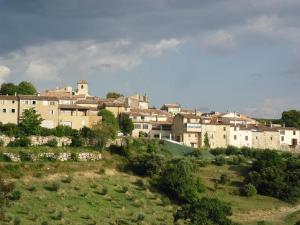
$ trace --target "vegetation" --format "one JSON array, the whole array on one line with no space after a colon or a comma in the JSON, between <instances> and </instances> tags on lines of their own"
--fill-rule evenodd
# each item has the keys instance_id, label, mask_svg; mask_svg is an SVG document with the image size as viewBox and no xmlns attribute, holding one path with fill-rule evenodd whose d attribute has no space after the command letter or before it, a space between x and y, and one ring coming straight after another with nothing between
<instances>
[{"instance_id":1,"label":"vegetation","mask_svg":"<svg viewBox=\"0 0 300 225\"><path fill-rule=\"evenodd\" d=\"M120 129L123 133L123 134L127 135L131 135L132 132L134 128L134 126L133 122L131 118L128 117L130 116L126 114L124 115L120 118L120 122L119 123Z\"/></svg>"},{"instance_id":2,"label":"vegetation","mask_svg":"<svg viewBox=\"0 0 300 225\"><path fill-rule=\"evenodd\" d=\"M35 87L31 82L23 81L18 85L11 83L2 83L0 91L2 95L13 95L17 94L26 95L35 95L37 92Z\"/></svg>"},{"instance_id":3,"label":"vegetation","mask_svg":"<svg viewBox=\"0 0 300 225\"><path fill-rule=\"evenodd\" d=\"M289 127L293 127L300 128L300 111L294 110L288 110L290 111L286 111L282 113L281 122L285 124L285 125Z\"/></svg>"},{"instance_id":4,"label":"vegetation","mask_svg":"<svg viewBox=\"0 0 300 225\"><path fill-rule=\"evenodd\" d=\"M125 95L115 92L109 92L106 94L106 98L111 98L116 99L120 97L123 97Z\"/></svg>"},{"instance_id":5,"label":"vegetation","mask_svg":"<svg viewBox=\"0 0 300 225\"><path fill-rule=\"evenodd\" d=\"M24 133L28 135L32 135L37 134L42 121L41 117L36 111L34 108L29 108L31 109L25 109L21 117L20 127L24 132Z\"/></svg>"},{"instance_id":6,"label":"vegetation","mask_svg":"<svg viewBox=\"0 0 300 225\"><path fill-rule=\"evenodd\" d=\"M208 148L210 147L209 136L208 138L208 133L206 132L204 136L204 145L207 149Z\"/></svg>"}]
</instances>

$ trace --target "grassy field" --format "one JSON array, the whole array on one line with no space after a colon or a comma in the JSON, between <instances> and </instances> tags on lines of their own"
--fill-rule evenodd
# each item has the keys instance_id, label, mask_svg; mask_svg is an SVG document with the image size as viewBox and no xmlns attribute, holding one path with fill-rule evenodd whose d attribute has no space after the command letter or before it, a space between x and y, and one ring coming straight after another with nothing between
<instances>
[{"instance_id":1,"label":"grassy field","mask_svg":"<svg viewBox=\"0 0 300 225\"><path fill-rule=\"evenodd\" d=\"M146 180L130 175L118 172L108 167L103 162L99 163L44 163L42 167L38 168L33 172L32 164L23 164L21 170L28 170L32 172L14 180L16 183L16 190L21 192L21 198L13 203L7 212L12 222L20 220L22 224L64 224L118 224L127 224L136 224L143 221L143 224L172 224L172 219L173 207L167 198L157 193L150 190ZM37 172L41 175L36 176Z\"/></svg>"},{"instance_id":2,"label":"grassy field","mask_svg":"<svg viewBox=\"0 0 300 225\"><path fill-rule=\"evenodd\" d=\"M172 214L178 206L172 203L164 196L151 188L147 179L116 171L117 165L123 157L104 153L105 160L97 162L24 162L20 163L0 162L0 169L2 176L16 183L16 191L20 191L21 199L13 201L8 213L11 225L20 220L22 224L121 224L173 224ZM258 221L266 221L266 225L294 225L296 221L300 220L300 206L292 205L274 198L258 195L251 197L243 197L239 195L239 188L242 183L244 175L249 172L247 166L238 166L228 165L218 166L210 164L204 167L200 167L199 176L206 187L206 191L201 196L216 197L230 204L233 209L233 220L245 225L256 225ZM230 181L225 184L219 184L221 174L226 174ZM181 154L182 151L177 151L174 155Z\"/></svg>"}]
</instances>

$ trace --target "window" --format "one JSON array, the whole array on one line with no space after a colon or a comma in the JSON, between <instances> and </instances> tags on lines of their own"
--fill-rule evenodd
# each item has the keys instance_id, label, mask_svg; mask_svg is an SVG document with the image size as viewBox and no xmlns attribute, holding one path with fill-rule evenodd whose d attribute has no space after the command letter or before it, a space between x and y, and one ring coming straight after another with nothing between
<instances>
[{"instance_id":1,"label":"window","mask_svg":"<svg viewBox=\"0 0 300 225\"><path fill-rule=\"evenodd\" d=\"M16 102L13 100L12 103L13 104Z\"/></svg>"},{"instance_id":2,"label":"window","mask_svg":"<svg viewBox=\"0 0 300 225\"><path fill-rule=\"evenodd\" d=\"M135 129L141 129L141 124L135 124Z\"/></svg>"},{"instance_id":3,"label":"window","mask_svg":"<svg viewBox=\"0 0 300 225\"><path fill-rule=\"evenodd\" d=\"M281 136L281 140L283 143L284 139L284 136Z\"/></svg>"},{"instance_id":4,"label":"window","mask_svg":"<svg viewBox=\"0 0 300 225\"><path fill-rule=\"evenodd\" d=\"M234 135L234 140L237 140L237 135Z\"/></svg>"},{"instance_id":5,"label":"window","mask_svg":"<svg viewBox=\"0 0 300 225\"><path fill-rule=\"evenodd\" d=\"M143 129L148 129L148 124L143 124Z\"/></svg>"},{"instance_id":6,"label":"window","mask_svg":"<svg viewBox=\"0 0 300 225\"><path fill-rule=\"evenodd\" d=\"M28 102L30 101L26 100L23 102L27 105L30 103Z\"/></svg>"},{"instance_id":7,"label":"window","mask_svg":"<svg viewBox=\"0 0 300 225\"><path fill-rule=\"evenodd\" d=\"M248 141L248 136L245 136L245 141Z\"/></svg>"},{"instance_id":8,"label":"window","mask_svg":"<svg viewBox=\"0 0 300 225\"><path fill-rule=\"evenodd\" d=\"M6 113L8 111L5 109L3 109L3 113Z\"/></svg>"},{"instance_id":9,"label":"window","mask_svg":"<svg viewBox=\"0 0 300 225\"><path fill-rule=\"evenodd\" d=\"M224 133L223 138L226 139L226 135Z\"/></svg>"},{"instance_id":10,"label":"window","mask_svg":"<svg viewBox=\"0 0 300 225\"><path fill-rule=\"evenodd\" d=\"M211 139L213 139L214 135L213 137L213 133L211 136Z\"/></svg>"},{"instance_id":11,"label":"window","mask_svg":"<svg viewBox=\"0 0 300 225\"><path fill-rule=\"evenodd\" d=\"M296 131L293 131L293 135L296 135Z\"/></svg>"},{"instance_id":12,"label":"window","mask_svg":"<svg viewBox=\"0 0 300 225\"><path fill-rule=\"evenodd\" d=\"M141 116L141 120L144 120L146 118L143 116Z\"/></svg>"},{"instance_id":13,"label":"window","mask_svg":"<svg viewBox=\"0 0 300 225\"><path fill-rule=\"evenodd\" d=\"M283 130L279 132L281 133L279 134L284 135L285 133L285 131Z\"/></svg>"},{"instance_id":14,"label":"window","mask_svg":"<svg viewBox=\"0 0 300 225\"><path fill-rule=\"evenodd\" d=\"M55 113L55 111L54 110L50 110L50 115L54 115Z\"/></svg>"},{"instance_id":15,"label":"window","mask_svg":"<svg viewBox=\"0 0 300 225\"><path fill-rule=\"evenodd\" d=\"M271 142L273 139L272 135L270 138Z\"/></svg>"},{"instance_id":16,"label":"window","mask_svg":"<svg viewBox=\"0 0 300 225\"><path fill-rule=\"evenodd\" d=\"M54 106L55 104L54 100L53 102L52 100L50 103L51 106Z\"/></svg>"},{"instance_id":17,"label":"window","mask_svg":"<svg viewBox=\"0 0 300 225\"><path fill-rule=\"evenodd\" d=\"M237 131L237 127L234 127L234 131Z\"/></svg>"},{"instance_id":18,"label":"window","mask_svg":"<svg viewBox=\"0 0 300 225\"><path fill-rule=\"evenodd\" d=\"M11 112L14 113L15 113L15 109L11 109Z\"/></svg>"},{"instance_id":19,"label":"window","mask_svg":"<svg viewBox=\"0 0 300 225\"><path fill-rule=\"evenodd\" d=\"M223 127L223 131L226 131L226 127Z\"/></svg>"},{"instance_id":20,"label":"window","mask_svg":"<svg viewBox=\"0 0 300 225\"><path fill-rule=\"evenodd\" d=\"M81 89L84 89L84 85L81 85Z\"/></svg>"},{"instance_id":21,"label":"window","mask_svg":"<svg viewBox=\"0 0 300 225\"><path fill-rule=\"evenodd\" d=\"M33 105L36 105L36 101L34 99L32 102Z\"/></svg>"}]
</instances>

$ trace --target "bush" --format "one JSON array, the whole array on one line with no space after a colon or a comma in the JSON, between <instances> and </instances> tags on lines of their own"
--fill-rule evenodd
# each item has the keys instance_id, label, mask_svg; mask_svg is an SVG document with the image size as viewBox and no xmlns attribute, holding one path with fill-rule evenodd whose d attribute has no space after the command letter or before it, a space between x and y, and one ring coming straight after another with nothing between
<instances>
[{"instance_id":1,"label":"bush","mask_svg":"<svg viewBox=\"0 0 300 225\"><path fill-rule=\"evenodd\" d=\"M222 184L226 184L230 182L230 179L228 175L226 174L222 174L220 177L220 183Z\"/></svg>"},{"instance_id":2,"label":"bush","mask_svg":"<svg viewBox=\"0 0 300 225\"><path fill-rule=\"evenodd\" d=\"M230 145L226 148L225 153L227 155L236 155L240 153L240 152L239 148L238 148L234 146L230 146Z\"/></svg>"},{"instance_id":3,"label":"bush","mask_svg":"<svg viewBox=\"0 0 300 225\"><path fill-rule=\"evenodd\" d=\"M157 184L160 189L167 194L176 199L181 201L190 203L198 200L200 196L200 192L204 191L204 187L199 178L196 174L197 172L197 165L188 160L174 159L174 160L167 162L164 168L161 173L161 175L158 179Z\"/></svg>"},{"instance_id":4,"label":"bush","mask_svg":"<svg viewBox=\"0 0 300 225\"><path fill-rule=\"evenodd\" d=\"M57 147L58 145L58 143L56 139L54 138L52 139L47 141L46 146L53 147Z\"/></svg>"},{"instance_id":5,"label":"bush","mask_svg":"<svg viewBox=\"0 0 300 225\"><path fill-rule=\"evenodd\" d=\"M0 140L0 147L3 147L5 143L4 142L1 138Z\"/></svg>"},{"instance_id":6,"label":"bush","mask_svg":"<svg viewBox=\"0 0 300 225\"><path fill-rule=\"evenodd\" d=\"M45 185L44 186L44 187L46 190L55 192L59 190L60 186L61 185L57 182L51 182L53 183L49 183Z\"/></svg>"},{"instance_id":7,"label":"bush","mask_svg":"<svg viewBox=\"0 0 300 225\"><path fill-rule=\"evenodd\" d=\"M183 205L181 208L174 213L174 220L175 222L181 219L185 220L186 222L190 222L186 224L192 224L207 225L205 224L214 225L233 225L233 222L229 219L227 217L232 215L232 210L229 204L222 202L215 198L203 198L199 200L190 204Z\"/></svg>"},{"instance_id":8,"label":"bush","mask_svg":"<svg viewBox=\"0 0 300 225\"><path fill-rule=\"evenodd\" d=\"M13 190L9 196L9 199L12 200L19 200L21 197L21 192L16 190L14 190L14 192Z\"/></svg>"},{"instance_id":9,"label":"bush","mask_svg":"<svg viewBox=\"0 0 300 225\"><path fill-rule=\"evenodd\" d=\"M31 161L31 157L30 153L25 152L21 151L19 153L20 158L22 162L26 162Z\"/></svg>"},{"instance_id":10,"label":"bush","mask_svg":"<svg viewBox=\"0 0 300 225\"><path fill-rule=\"evenodd\" d=\"M241 188L241 195L249 197L253 196L257 194L257 191L254 185L250 183L249 183L245 185Z\"/></svg>"},{"instance_id":11,"label":"bush","mask_svg":"<svg viewBox=\"0 0 300 225\"><path fill-rule=\"evenodd\" d=\"M212 149L211 148L210 153L216 156L219 155L224 155L225 153L225 148L214 148L216 149Z\"/></svg>"},{"instance_id":12,"label":"bush","mask_svg":"<svg viewBox=\"0 0 300 225\"><path fill-rule=\"evenodd\" d=\"M27 147L31 145L31 140L29 138L25 137L22 137L18 139L14 139L16 140L10 142L8 145L8 147Z\"/></svg>"},{"instance_id":13,"label":"bush","mask_svg":"<svg viewBox=\"0 0 300 225\"><path fill-rule=\"evenodd\" d=\"M77 136L72 137L71 146L74 147L80 147L84 146L84 141L82 137L75 135Z\"/></svg>"},{"instance_id":14,"label":"bush","mask_svg":"<svg viewBox=\"0 0 300 225\"><path fill-rule=\"evenodd\" d=\"M222 166L222 165L226 164L226 160L225 157L221 156L217 156L214 161L214 164L218 166Z\"/></svg>"}]
</instances>

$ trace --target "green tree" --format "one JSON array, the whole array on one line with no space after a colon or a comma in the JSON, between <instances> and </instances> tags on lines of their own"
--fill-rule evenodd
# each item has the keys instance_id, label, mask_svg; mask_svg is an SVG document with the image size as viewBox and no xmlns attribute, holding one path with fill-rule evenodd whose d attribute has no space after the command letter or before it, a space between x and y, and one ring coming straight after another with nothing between
<instances>
[{"instance_id":1,"label":"green tree","mask_svg":"<svg viewBox=\"0 0 300 225\"><path fill-rule=\"evenodd\" d=\"M2 83L1 88L1 94L4 95L16 95L14 94L18 93L18 86L12 83Z\"/></svg>"},{"instance_id":2,"label":"green tree","mask_svg":"<svg viewBox=\"0 0 300 225\"><path fill-rule=\"evenodd\" d=\"M40 125L43 120L40 116L40 114L37 114L36 110L33 108L29 108L31 109L27 109L22 113L20 125L21 129L28 135L38 134L40 126Z\"/></svg>"},{"instance_id":3,"label":"green tree","mask_svg":"<svg viewBox=\"0 0 300 225\"><path fill-rule=\"evenodd\" d=\"M103 151L106 146L108 142L112 137L111 131L111 127L105 123L102 123L100 122L98 123L92 127L93 135L91 141L94 146L95 147L101 151Z\"/></svg>"},{"instance_id":4,"label":"green tree","mask_svg":"<svg viewBox=\"0 0 300 225\"><path fill-rule=\"evenodd\" d=\"M106 98L111 98L116 99L120 97L123 97L124 95L120 93L114 92L109 92L106 94Z\"/></svg>"},{"instance_id":5,"label":"green tree","mask_svg":"<svg viewBox=\"0 0 300 225\"><path fill-rule=\"evenodd\" d=\"M134 128L134 125L132 119L128 116L130 115L124 114L120 119L120 121L119 125L122 132L126 135L131 134Z\"/></svg>"},{"instance_id":6,"label":"green tree","mask_svg":"<svg viewBox=\"0 0 300 225\"><path fill-rule=\"evenodd\" d=\"M105 127L107 130L109 134L109 138L114 139L115 139L117 135L117 130L118 132L119 128L118 122L114 115L109 110L103 109L99 111L98 115L102 117L102 121L103 127Z\"/></svg>"},{"instance_id":7,"label":"green tree","mask_svg":"<svg viewBox=\"0 0 300 225\"><path fill-rule=\"evenodd\" d=\"M37 91L35 87L31 82L23 81L18 85L18 94L29 95L34 95L38 92Z\"/></svg>"},{"instance_id":8,"label":"green tree","mask_svg":"<svg viewBox=\"0 0 300 225\"><path fill-rule=\"evenodd\" d=\"M183 202L189 203L194 202L198 200L200 196L200 192L204 191L204 187L196 173L197 173L197 167L196 163L190 160L180 159L175 159L168 162L165 166L158 181L158 187L167 194L174 198Z\"/></svg>"},{"instance_id":9,"label":"green tree","mask_svg":"<svg viewBox=\"0 0 300 225\"><path fill-rule=\"evenodd\" d=\"M286 111L282 113L281 121L287 126L291 127L295 127L300 128L300 111L294 110L288 110L290 111Z\"/></svg>"},{"instance_id":10,"label":"green tree","mask_svg":"<svg viewBox=\"0 0 300 225\"><path fill-rule=\"evenodd\" d=\"M210 147L209 136L208 138L208 133L206 132L204 136L204 145L207 149L208 148Z\"/></svg>"},{"instance_id":11,"label":"green tree","mask_svg":"<svg viewBox=\"0 0 300 225\"><path fill-rule=\"evenodd\" d=\"M227 204L215 198L208 198L204 197L204 198L190 204L183 205L180 209L175 212L174 217L174 221L177 221L181 219L186 220L187 224L194 225L231 225L234 223L229 219L227 217L232 215L232 211L231 207Z\"/></svg>"}]
</instances>

